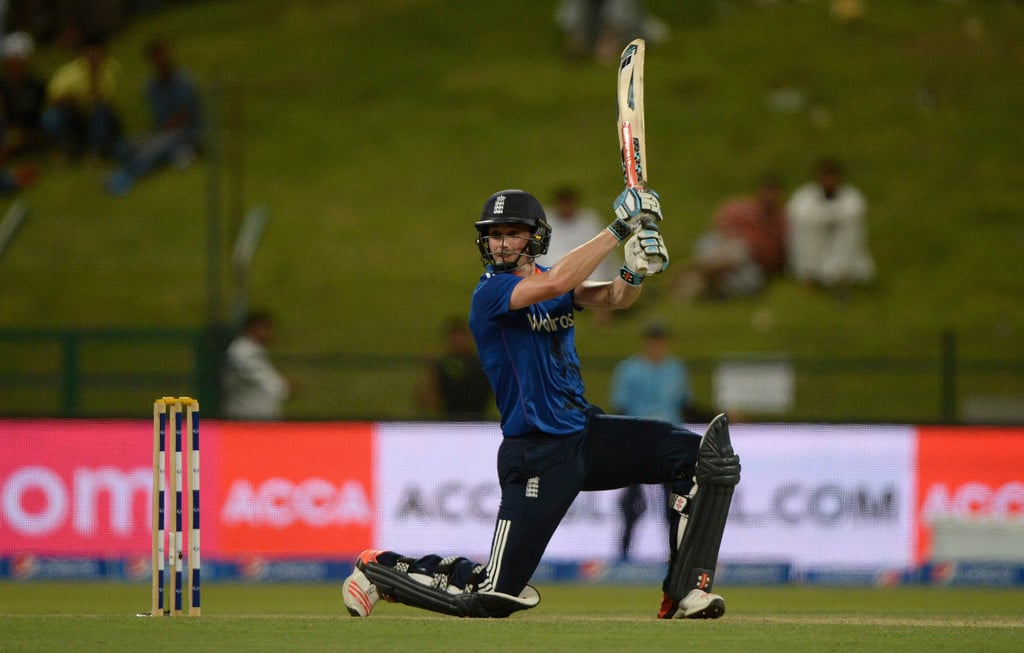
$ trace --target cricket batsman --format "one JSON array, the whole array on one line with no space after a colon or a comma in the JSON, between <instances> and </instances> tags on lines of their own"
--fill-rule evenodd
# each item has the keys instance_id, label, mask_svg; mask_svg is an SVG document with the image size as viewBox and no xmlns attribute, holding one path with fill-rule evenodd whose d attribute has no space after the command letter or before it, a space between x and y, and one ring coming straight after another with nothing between
<instances>
[{"instance_id":1,"label":"cricket batsman","mask_svg":"<svg viewBox=\"0 0 1024 653\"><path fill-rule=\"evenodd\" d=\"M540 202L528 192L512 188L495 193L486 200L476 225L476 242L485 270L472 296L469 323L500 413L502 438L496 455L501 496L488 562L478 563L459 556L410 558L389 550L364 550L343 586L343 601L352 616L368 616L380 598L458 617L503 617L538 604L541 596L529 583L556 528L580 492L622 488L638 484L672 484L669 561L658 618L717 618L725 614L725 599L712 591L719 549L734 489L740 478L740 462L731 445L726 415L715 417L703 437L670 422L605 414L585 398L574 328L576 311L587 308L626 309L637 300L647 276L663 272L670 260L658 224L662 217L659 195L651 190L627 188L613 202L614 218L608 226L546 269L534 260L547 251L551 230ZM606 256L624 243L624 261L617 279L601 282L586 280Z\"/></svg>"}]
</instances>

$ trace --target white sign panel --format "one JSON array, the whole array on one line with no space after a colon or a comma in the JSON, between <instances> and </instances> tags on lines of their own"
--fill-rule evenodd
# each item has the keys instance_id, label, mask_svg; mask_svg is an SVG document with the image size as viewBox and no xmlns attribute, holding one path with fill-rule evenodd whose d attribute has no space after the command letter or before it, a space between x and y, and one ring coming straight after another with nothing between
<instances>
[{"instance_id":1,"label":"white sign panel","mask_svg":"<svg viewBox=\"0 0 1024 653\"><path fill-rule=\"evenodd\" d=\"M911 562L913 428L905 427L805 426L747 425L732 425L733 442L743 464L743 477L735 495L721 554L722 561L789 561L797 567L905 566ZM502 438L497 424L444 424L380 423L376 462L378 528L374 545L414 556L430 553L462 555L485 562L500 498L496 472L496 452ZM553 538L544 557L549 560L615 559L618 555L622 520L618 502L620 491L581 493ZM667 532L661 487L647 487L648 509L637 526L631 551L634 560L659 561L667 559Z\"/></svg>"},{"instance_id":2,"label":"white sign panel","mask_svg":"<svg viewBox=\"0 0 1024 653\"><path fill-rule=\"evenodd\" d=\"M796 567L903 567L912 564L914 446L917 438L912 427L733 425L731 431L734 447L741 457L742 477L734 498L720 556L722 560L741 561L774 560L791 562Z\"/></svg>"},{"instance_id":3,"label":"white sign panel","mask_svg":"<svg viewBox=\"0 0 1024 653\"><path fill-rule=\"evenodd\" d=\"M407 555L434 553L442 555L463 555L481 561L487 559L500 498L495 458L502 438L498 424L443 424L383 423L378 425L377 479L378 527L375 546L392 549ZM604 559L616 556L619 524L616 491L583 493L578 497L547 548L546 558L564 560Z\"/></svg>"},{"instance_id":4,"label":"white sign panel","mask_svg":"<svg viewBox=\"0 0 1024 653\"><path fill-rule=\"evenodd\" d=\"M733 410L751 411L764 413L777 412L785 412L791 409L794 401L795 383L795 374L792 364L787 360L750 360L722 362L716 367L713 379L715 405L727 407Z\"/></svg>"}]
</instances>

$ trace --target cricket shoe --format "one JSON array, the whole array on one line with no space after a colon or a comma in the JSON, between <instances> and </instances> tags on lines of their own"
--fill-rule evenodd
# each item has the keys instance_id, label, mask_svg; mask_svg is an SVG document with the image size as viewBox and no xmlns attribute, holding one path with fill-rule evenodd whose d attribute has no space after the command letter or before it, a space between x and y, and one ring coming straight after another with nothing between
<instances>
[{"instance_id":1,"label":"cricket shoe","mask_svg":"<svg viewBox=\"0 0 1024 653\"><path fill-rule=\"evenodd\" d=\"M663 594L663 601L657 617L664 619L681 618L692 619L717 619L725 613L725 602L722 596L697 589L693 589L680 601L673 600L667 594Z\"/></svg>"},{"instance_id":2,"label":"cricket shoe","mask_svg":"<svg viewBox=\"0 0 1024 653\"><path fill-rule=\"evenodd\" d=\"M380 597L376 586L370 582L361 569L365 564L376 561L376 557L379 551L373 550L366 550L359 555L354 571L347 577L342 586L343 600L350 615L354 617L365 617L369 616Z\"/></svg>"}]
</instances>

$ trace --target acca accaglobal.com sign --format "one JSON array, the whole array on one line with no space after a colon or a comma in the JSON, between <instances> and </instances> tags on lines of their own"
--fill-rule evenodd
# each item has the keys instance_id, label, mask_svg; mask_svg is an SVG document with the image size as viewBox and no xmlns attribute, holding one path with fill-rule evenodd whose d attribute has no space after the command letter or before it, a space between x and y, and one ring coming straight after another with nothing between
<instances>
[{"instance_id":1,"label":"acca accaglobal.com sign","mask_svg":"<svg viewBox=\"0 0 1024 653\"><path fill-rule=\"evenodd\" d=\"M391 548L410 555L441 552L486 560L500 496L494 460L501 436L495 423L244 423L204 420L202 427L202 547L204 559L235 561L284 560L349 560L364 548ZM897 426L734 424L731 433L744 470L734 497L720 558L729 562L787 562L798 568L906 568L930 559L931 521L940 517L1024 520L1024 429L932 428ZM144 420L0 420L0 557L14 560L24 556L146 560L150 550L151 424ZM618 491L581 493L547 547L547 559L575 561L617 558L622 524ZM660 487L646 488L649 508L637 526L632 553L641 560L664 561L667 535Z\"/></svg>"}]
</instances>

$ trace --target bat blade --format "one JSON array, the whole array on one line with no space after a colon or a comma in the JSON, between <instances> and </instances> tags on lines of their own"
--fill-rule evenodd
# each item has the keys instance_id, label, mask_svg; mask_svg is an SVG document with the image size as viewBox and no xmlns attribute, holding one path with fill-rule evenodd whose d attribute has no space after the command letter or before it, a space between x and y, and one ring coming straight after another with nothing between
<instances>
[{"instance_id":1,"label":"bat blade","mask_svg":"<svg viewBox=\"0 0 1024 653\"><path fill-rule=\"evenodd\" d=\"M627 188L646 188L648 178L644 116L644 79L645 41L639 38L630 42L621 54L618 72L617 95L617 107L618 135L624 182ZM648 274L652 265L642 254L637 261L637 272L642 275ZM664 260L658 266L664 265Z\"/></svg>"},{"instance_id":2,"label":"bat blade","mask_svg":"<svg viewBox=\"0 0 1024 653\"><path fill-rule=\"evenodd\" d=\"M618 112L618 134L624 182L628 188L643 188L647 182L647 169L644 120L644 75L645 43L644 39L635 39L626 46L621 55L618 73L617 98Z\"/></svg>"}]
</instances>

